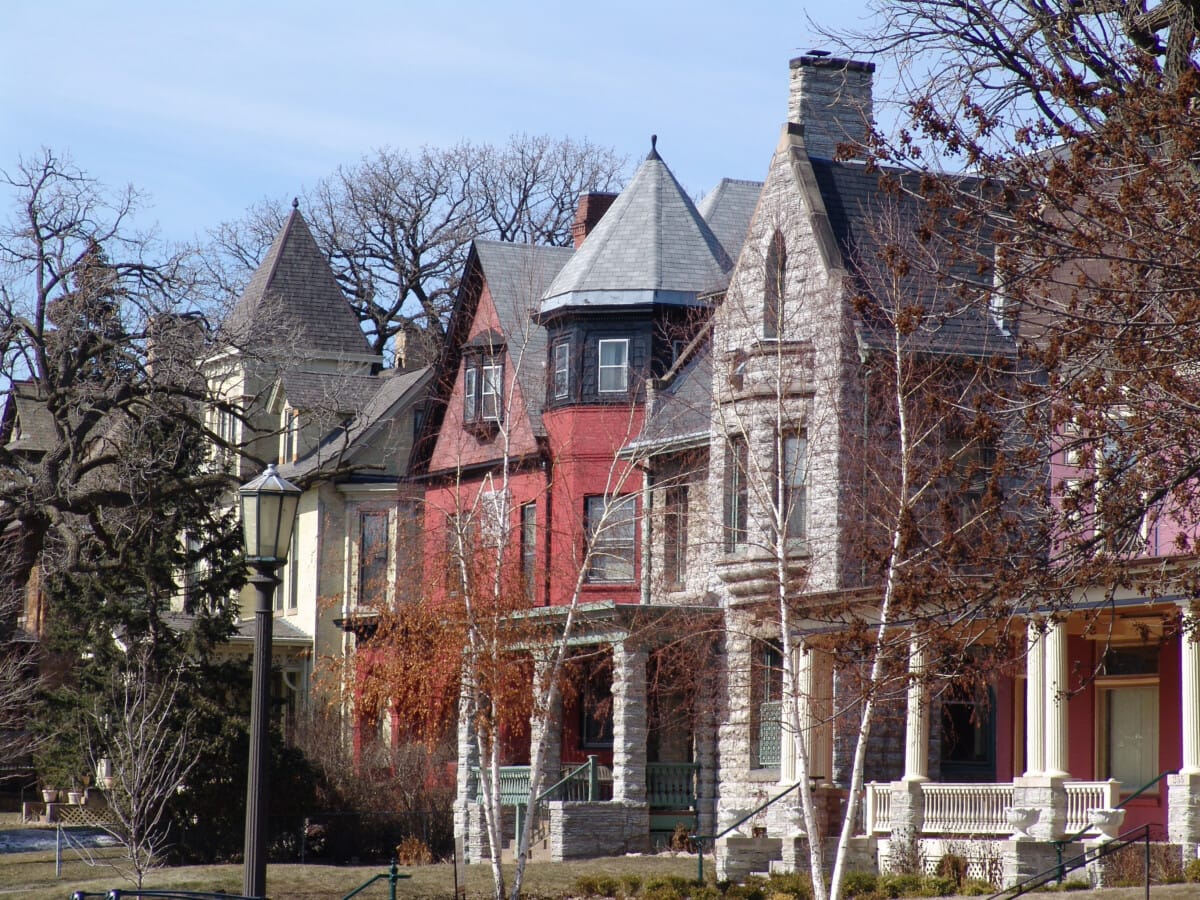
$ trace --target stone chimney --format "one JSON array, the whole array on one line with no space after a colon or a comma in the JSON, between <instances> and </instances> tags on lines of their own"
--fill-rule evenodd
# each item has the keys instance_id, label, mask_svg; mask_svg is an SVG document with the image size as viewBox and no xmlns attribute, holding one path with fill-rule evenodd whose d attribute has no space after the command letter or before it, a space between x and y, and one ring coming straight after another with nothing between
<instances>
[{"instance_id":1,"label":"stone chimney","mask_svg":"<svg viewBox=\"0 0 1200 900\"><path fill-rule=\"evenodd\" d=\"M805 146L812 157L834 159L840 144L864 145L873 119L872 86L875 63L837 58L818 51L790 60L790 90L788 112L788 121L802 126Z\"/></svg>"},{"instance_id":2,"label":"stone chimney","mask_svg":"<svg viewBox=\"0 0 1200 900\"><path fill-rule=\"evenodd\" d=\"M577 250L615 200L618 194L603 192L587 192L580 196L575 218L572 227L573 244Z\"/></svg>"}]
</instances>

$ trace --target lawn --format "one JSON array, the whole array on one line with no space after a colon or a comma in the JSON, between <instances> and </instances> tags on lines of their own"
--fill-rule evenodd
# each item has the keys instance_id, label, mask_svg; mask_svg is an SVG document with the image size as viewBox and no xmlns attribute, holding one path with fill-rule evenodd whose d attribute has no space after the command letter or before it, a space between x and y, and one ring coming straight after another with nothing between
<instances>
[{"instance_id":1,"label":"lawn","mask_svg":"<svg viewBox=\"0 0 1200 900\"><path fill-rule=\"evenodd\" d=\"M7 894L31 900L65 900L76 890L100 892L113 888L131 889L118 873L98 859L93 866L75 859L64 862L63 878L55 880L52 853L11 854L0 859L0 896ZM638 875L644 880L664 875L696 876L695 856L631 856L585 861L529 864L526 877L526 897L559 897L573 889L576 879L583 874ZM283 864L267 867L267 895L275 900L338 900L373 876L386 871L386 866L345 867ZM243 871L236 864L159 869L147 878L145 887L241 893ZM397 898L453 898L453 871L449 863L403 869L413 877L398 882ZM469 865L467 877L468 896L475 898L491 897L491 872L486 865ZM387 882L378 882L357 896L369 900L389 897ZM708 872L711 878L711 861L706 859ZM505 866L510 878L512 866Z\"/></svg>"}]
</instances>

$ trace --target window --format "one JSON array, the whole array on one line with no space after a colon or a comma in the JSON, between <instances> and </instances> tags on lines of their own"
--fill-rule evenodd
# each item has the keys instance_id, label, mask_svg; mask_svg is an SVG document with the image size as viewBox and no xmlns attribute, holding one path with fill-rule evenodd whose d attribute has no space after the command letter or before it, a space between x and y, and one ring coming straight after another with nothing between
<instances>
[{"instance_id":1,"label":"window","mask_svg":"<svg viewBox=\"0 0 1200 900\"><path fill-rule=\"evenodd\" d=\"M359 556L358 603L382 606L387 594L388 536L389 517L387 512L361 512L359 519Z\"/></svg>"},{"instance_id":2,"label":"window","mask_svg":"<svg viewBox=\"0 0 1200 900\"><path fill-rule=\"evenodd\" d=\"M470 356L464 364L463 399L463 410L464 422L470 424L485 423L497 423L502 421L503 413L502 393L503 389L503 365L496 357Z\"/></svg>"},{"instance_id":3,"label":"window","mask_svg":"<svg viewBox=\"0 0 1200 900\"><path fill-rule=\"evenodd\" d=\"M470 589L473 558L473 532L469 518L464 515L448 515L446 519L446 556L448 571L448 588L453 597Z\"/></svg>"},{"instance_id":4,"label":"window","mask_svg":"<svg viewBox=\"0 0 1200 900\"><path fill-rule=\"evenodd\" d=\"M488 490L479 493L479 539L482 546L495 547L508 541L509 536L509 512L511 505L509 495L503 491Z\"/></svg>"},{"instance_id":5,"label":"window","mask_svg":"<svg viewBox=\"0 0 1200 900\"><path fill-rule=\"evenodd\" d=\"M964 782L992 782L995 778L993 699L989 687L955 684L947 691L942 704L940 751L943 778Z\"/></svg>"},{"instance_id":6,"label":"window","mask_svg":"<svg viewBox=\"0 0 1200 900\"><path fill-rule=\"evenodd\" d=\"M602 659L594 659L583 662L581 701L580 743L583 749L607 749L613 746L612 672L611 658L606 656Z\"/></svg>"},{"instance_id":7,"label":"window","mask_svg":"<svg viewBox=\"0 0 1200 900\"><path fill-rule=\"evenodd\" d=\"M783 330L785 282L787 259L786 246L781 232L776 230L772 238L766 257L764 287L763 337L767 339L779 339Z\"/></svg>"},{"instance_id":8,"label":"window","mask_svg":"<svg viewBox=\"0 0 1200 900\"><path fill-rule=\"evenodd\" d=\"M747 441L744 436L739 435L731 438L726 448L725 475L724 516L725 552L732 552L745 545L748 539L748 483L747 479L749 462Z\"/></svg>"},{"instance_id":9,"label":"window","mask_svg":"<svg viewBox=\"0 0 1200 900\"><path fill-rule=\"evenodd\" d=\"M294 529L291 540L291 545L289 553L287 595L286 607L288 612L294 613L298 610L299 577L300 573L297 529Z\"/></svg>"},{"instance_id":10,"label":"window","mask_svg":"<svg viewBox=\"0 0 1200 900\"><path fill-rule=\"evenodd\" d=\"M688 498L686 486L671 486L664 493L663 539L664 573L664 581L667 589L679 589L685 586L687 567L687 534Z\"/></svg>"},{"instance_id":11,"label":"window","mask_svg":"<svg viewBox=\"0 0 1200 900\"><path fill-rule=\"evenodd\" d=\"M587 574L588 582L632 582L635 576L636 526L636 497L632 495L613 497L597 495L585 498L585 512L590 553Z\"/></svg>"},{"instance_id":12,"label":"window","mask_svg":"<svg viewBox=\"0 0 1200 900\"><path fill-rule=\"evenodd\" d=\"M988 442L980 438L952 437L947 442L946 449L953 467L951 507L957 517L956 526L968 524L979 515L988 487L995 461L994 447Z\"/></svg>"},{"instance_id":13,"label":"window","mask_svg":"<svg viewBox=\"0 0 1200 900\"><path fill-rule=\"evenodd\" d=\"M536 594L536 557L537 553L536 538L536 502L531 502L520 506L521 572L527 599L533 600Z\"/></svg>"},{"instance_id":14,"label":"window","mask_svg":"<svg viewBox=\"0 0 1200 900\"><path fill-rule=\"evenodd\" d=\"M782 689L783 685L782 654L779 646L771 642L757 641L753 643L751 669L751 750L754 768L773 768L780 766L782 735Z\"/></svg>"},{"instance_id":15,"label":"window","mask_svg":"<svg viewBox=\"0 0 1200 900\"><path fill-rule=\"evenodd\" d=\"M804 539L806 532L807 439L802 433L790 432L783 436L781 443L783 468L779 475L779 482L782 488L782 511L786 522L785 535L788 540Z\"/></svg>"},{"instance_id":16,"label":"window","mask_svg":"<svg viewBox=\"0 0 1200 900\"><path fill-rule=\"evenodd\" d=\"M283 440L284 444L281 462L285 463L295 461L299 451L299 411L294 409L288 409L285 413L285 420Z\"/></svg>"},{"instance_id":17,"label":"window","mask_svg":"<svg viewBox=\"0 0 1200 900\"><path fill-rule=\"evenodd\" d=\"M598 343L598 392L603 393L628 393L629 339L601 339Z\"/></svg>"},{"instance_id":18,"label":"window","mask_svg":"<svg viewBox=\"0 0 1200 900\"><path fill-rule=\"evenodd\" d=\"M553 395L555 399L564 399L569 397L570 385L570 343L563 342L555 345L553 349Z\"/></svg>"}]
</instances>

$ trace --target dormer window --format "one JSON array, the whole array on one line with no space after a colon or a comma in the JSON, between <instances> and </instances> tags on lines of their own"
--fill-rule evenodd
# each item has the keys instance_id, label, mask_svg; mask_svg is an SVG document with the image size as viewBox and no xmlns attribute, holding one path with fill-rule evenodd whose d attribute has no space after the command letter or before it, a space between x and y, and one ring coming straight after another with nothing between
<instances>
[{"instance_id":1,"label":"dormer window","mask_svg":"<svg viewBox=\"0 0 1200 900\"><path fill-rule=\"evenodd\" d=\"M601 394L629 393L629 348L630 342L628 338L619 339L601 339L598 343L598 389Z\"/></svg>"},{"instance_id":2,"label":"dormer window","mask_svg":"<svg viewBox=\"0 0 1200 900\"><path fill-rule=\"evenodd\" d=\"M780 338L783 331L785 285L787 258L786 246L782 233L776 229L770 243L765 261L763 328L764 339L774 340Z\"/></svg>"},{"instance_id":3,"label":"dormer window","mask_svg":"<svg viewBox=\"0 0 1200 900\"><path fill-rule=\"evenodd\" d=\"M503 363L501 357L483 354L475 354L467 357L464 366L463 391L463 409L464 423L478 425L497 425L503 420Z\"/></svg>"}]
</instances>

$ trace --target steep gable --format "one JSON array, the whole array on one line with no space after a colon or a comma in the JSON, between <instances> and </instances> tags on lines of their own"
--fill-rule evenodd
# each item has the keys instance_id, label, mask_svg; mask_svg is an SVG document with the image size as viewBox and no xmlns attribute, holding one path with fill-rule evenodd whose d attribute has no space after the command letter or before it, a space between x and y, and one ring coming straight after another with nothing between
<instances>
[{"instance_id":1,"label":"steep gable","mask_svg":"<svg viewBox=\"0 0 1200 900\"><path fill-rule=\"evenodd\" d=\"M328 261L322 253L298 209L294 207L225 323L230 342L238 347L288 349L299 355L328 359L375 358L357 319L335 279Z\"/></svg>"}]
</instances>

